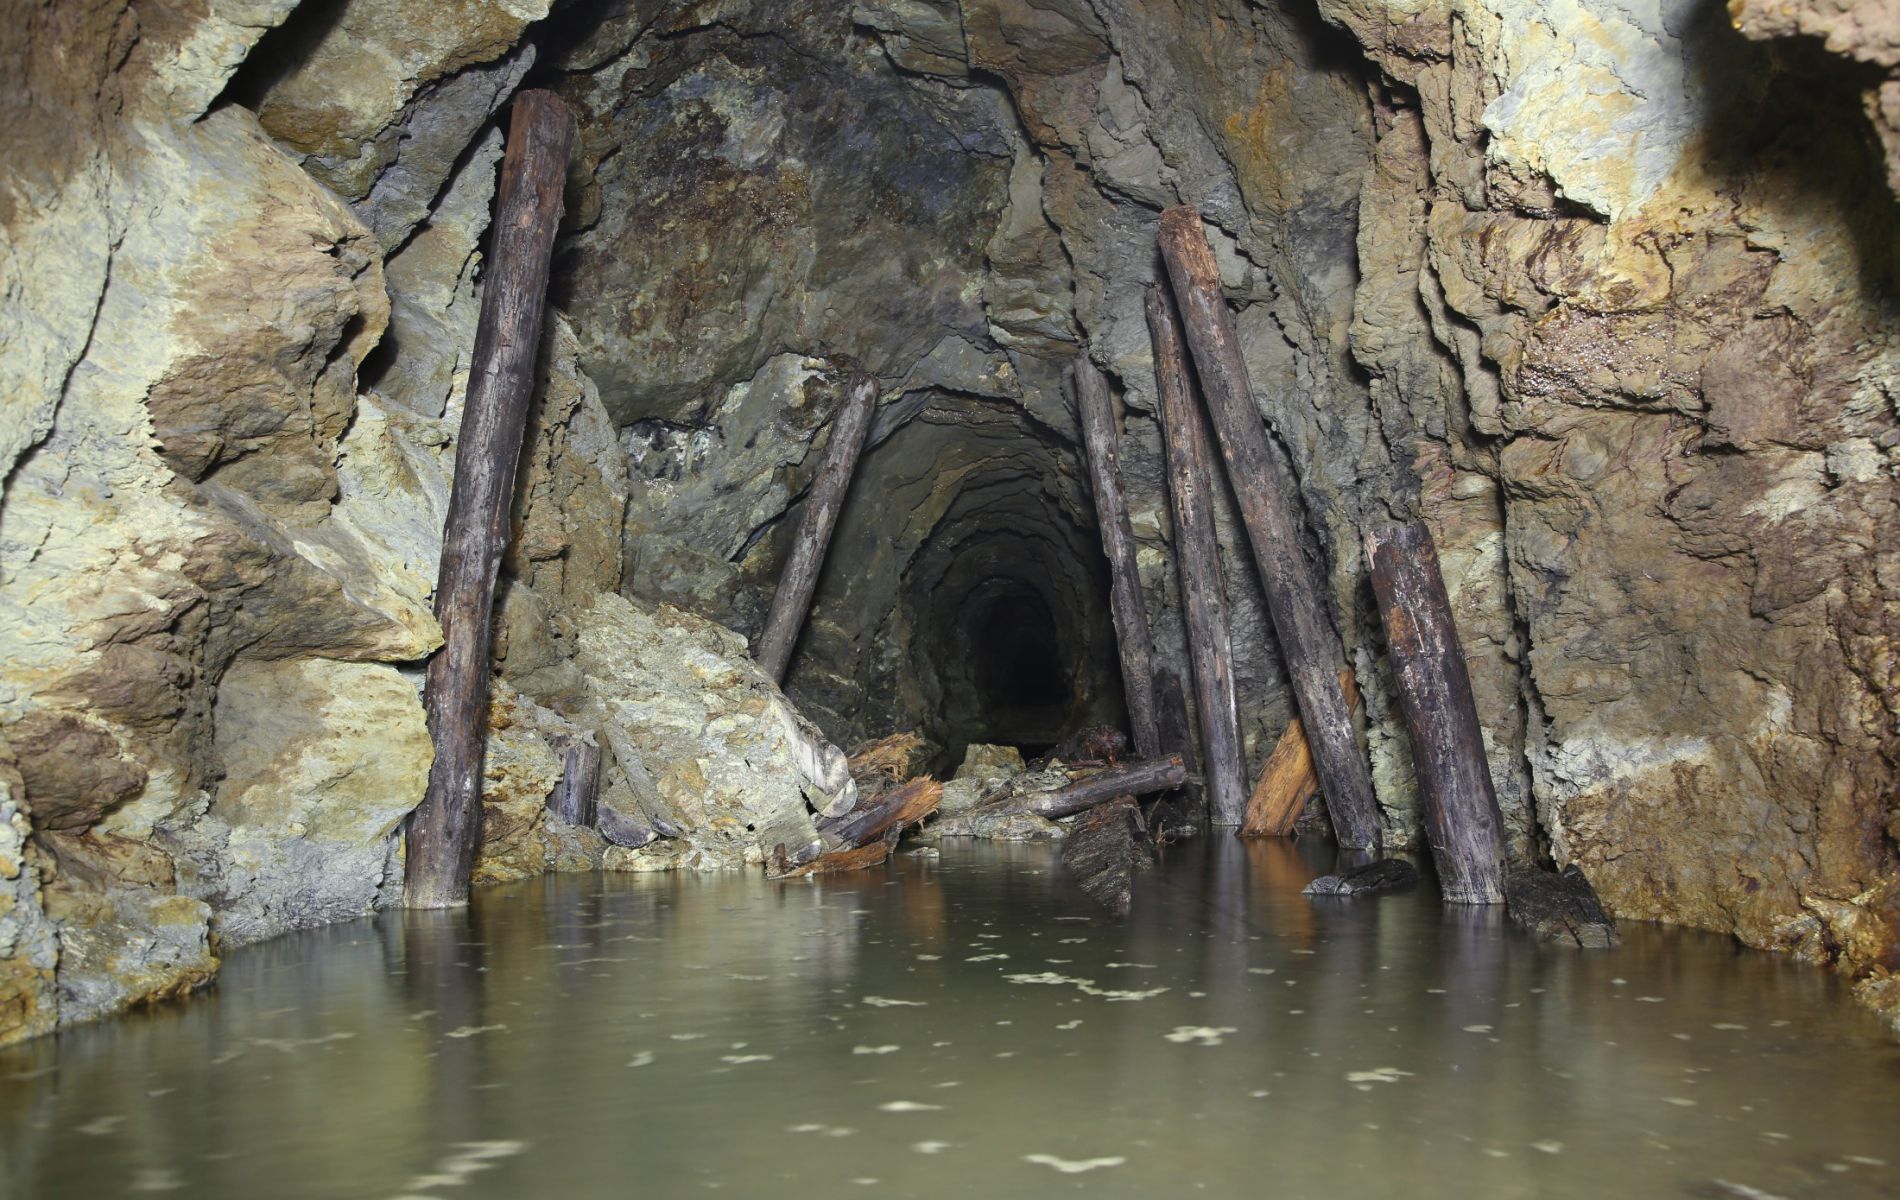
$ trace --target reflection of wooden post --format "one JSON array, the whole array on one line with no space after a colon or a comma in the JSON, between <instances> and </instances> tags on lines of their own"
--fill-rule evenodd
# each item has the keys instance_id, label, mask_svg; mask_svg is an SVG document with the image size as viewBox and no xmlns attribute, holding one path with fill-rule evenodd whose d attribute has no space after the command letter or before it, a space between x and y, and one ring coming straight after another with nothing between
<instances>
[{"instance_id":1,"label":"reflection of wooden post","mask_svg":"<svg viewBox=\"0 0 1900 1200\"><path fill-rule=\"evenodd\" d=\"M1154 646L1147 619L1135 555L1134 540L1121 482L1116 432L1105 379L1085 353L1076 361L1075 374L1080 417L1103 549L1111 567L1111 611L1116 634L1132 736L1137 756L1150 759L1161 752L1154 688Z\"/></svg>"},{"instance_id":2,"label":"reflection of wooden post","mask_svg":"<svg viewBox=\"0 0 1900 1200\"><path fill-rule=\"evenodd\" d=\"M782 681L809 609L833 530L878 403L878 384L874 377L856 371L850 380L844 400L835 416L823 463L811 486L804 514L757 646L756 661L776 681Z\"/></svg>"},{"instance_id":3,"label":"reflection of wooden post","mask_svg":"<svg viewBox=\"0 0 1900 1200\"><path fill-rule=\"evenodd\" d=\"M1425 811L1426 826L1445 899L1455 903L1490 904L1503 902L1503 823L1490 775L1469 677L1432 538L1426 526L1417 522L1364 535L1366 554L1391 653Z\"/></svg>"},{"instance_id":4,"label":"reflection of wooden post","mask_svg":"<svg viewBox=\"0 0 1900 1200\"><path fill-rule=\"evenodd\" d=\"M435 753L424 801L409 818L405 904L436 909L465 902L480 832L482 771L490 673L492 606L497 574L509 532L509 514L541 334L552 244L562 212L562 189L575 125L565 107L550 91L520 92L513 103L469 382L460 432L434 607L445 641L428 666L424 704Z\"/></svg>"},{"instance_id":5,"label":"reflection of wooden post","mask_svg":"<svg viewBox=\"0 0 1900 1200\"><path fill-rule=\"evenodd\" d=\"M1217 483L1206 431L1194 399L1187 360L1171 303L1159 285L1148 288L1145 305L1152 341L1185 618L1202 741L1201 767L1208 794L1211 821L1220 825L1240 825L1246 802L1235 690L1232 675L1228 609L1214 525L1211 490Z\"/></svg>"},{"instance_id":6,"label":"reflection of wooden post","mask_svg":"<svg viewBox=\"0 0 1900 1200\"><path fill-rule=\"evenodd\" d=\"M1252 393L1233 317L1220 292L1218 272L1199 215L1189 207L1174 207L1161 216L1159 240L1210 415L1259 570L1265 594L1339 842L1347 847L1375 847L1380 842L1380 823L1368 772L1337 677L1343 664L1340 645L1321 606L1320 582L1302 554L1293 483L1273 452Z\"/></svg>"},{"instance_id":7,"label":"reflection of wooden post","mask_svg":"<svg viewBox=\"0 0 1900 1200\"><path fill-rule=\"evenodd\" d=\"M1287 836L1304 810L1307 801L1320 790L1302 721L1296 714L1289 722L1263 767L1248 803L1246 819L1236 835L1247 838ZM1341 683L1349 704L1356 707L1357 699L1351 670L1341 672Z\"/></svg>"}]
</instances>

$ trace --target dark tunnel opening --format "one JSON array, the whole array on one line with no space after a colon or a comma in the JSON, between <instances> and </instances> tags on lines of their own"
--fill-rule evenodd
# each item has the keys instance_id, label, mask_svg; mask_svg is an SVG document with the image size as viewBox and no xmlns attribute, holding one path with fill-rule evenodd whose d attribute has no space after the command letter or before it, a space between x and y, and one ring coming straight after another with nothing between
<instances>
[{"instance_id":1,"label":"dark tunnel opening","mask_svg":"<svg viewBox=\"0 0 1900 1200\"><path fill-rule=\"evenodd\" d=\"M996 723L1040 732L1065 722L1075 699L1072 680L1065 668L1058 648L1056 619L1043 595L1019 580L997 576L983 581L964 601L959 625L969 653L972 688L977 704L990 713Z\"/></svg>"}]
</instances>

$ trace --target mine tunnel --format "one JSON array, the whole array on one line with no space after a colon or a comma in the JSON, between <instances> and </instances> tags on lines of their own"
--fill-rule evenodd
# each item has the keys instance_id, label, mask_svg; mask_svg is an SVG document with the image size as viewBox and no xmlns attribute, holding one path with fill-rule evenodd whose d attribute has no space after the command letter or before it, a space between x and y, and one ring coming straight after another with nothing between
<instances>
[{"instance_id":1,"label":"mine tunnel","mask_svg":"<svg viewBox=\"0 0 1900 1200\"><path fill-rule=\"evenodd\" d=\"M886 1196L1892 1196L1900 992L1900 287L1900 43L1875 6L1806 0L850 0L58 0L0 26L0 1198L172 1193L203 1197Z\"/></svg>"}]
</instances>

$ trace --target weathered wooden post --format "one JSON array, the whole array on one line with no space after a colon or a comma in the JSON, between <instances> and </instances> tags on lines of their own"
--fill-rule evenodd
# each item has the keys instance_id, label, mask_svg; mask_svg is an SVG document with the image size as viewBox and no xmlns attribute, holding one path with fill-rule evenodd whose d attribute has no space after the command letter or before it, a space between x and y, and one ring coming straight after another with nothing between
<instances>
[{"instance_id":1,"label":"weathered wooden post","mask_svg":"<svg viewBox=\"0 0 1900 1200\"><path fill-rule=\"evenodd\" d=\"M1364 534L1365 550L1390 649L1425 811L1427 831L1445 900L1457 903L1490 904L1504 901L1504 827L1487 762L1470 681L1432 538L1425 524L1414 523Z\"/></svg>"},{"instance_id":2,"label":"weathered wooden post","mask_svg":"<svg viewBox=\"0 0 1900 1200\"><path fill-rule=\"evenodd\" d=\"M1144 302L1152 340L1185 619L1202 741L1201 768L1209 799L1210 819L1217 825L1240 825L1247 801L1231 660L1228 608L1215 531L1210 488L1217 485L1205 428L1193 396L1189 369L1173 307L1159 285L1149 287Z\"/></svg>"},{"instance_id":3,"label":"weathered wooden post","mask_svg":"<svg viewBox=\"0 0 1900 1200\"><path fill-rule=\"evenodd\" d=\"M424 800L408 819L405 904L435 909L465 902L479 835L482 774L490 670L492 605L498 569L509 535L509 513L540 343L552 245L562 212L562 191L574 130L571 114L552 92L528 89L514 98L444 536L435 604L445 643L427 666L425 708L435 753Z\"/></svg>"},{"instance_id":4,"label":"weathered wooden post","mask_svg":"<svg viewBox=\"0 0 1900 1200\"><path fill-rule=\"evenodd\" d=\"M1111 569L1111 614L1116 633L1132 737L1138 757L1151 758L1161 753L1154 675L1155 650L1147 618L1136 561L1134 540L1121 481L1116 431L1106 381L1084 351L1075 365L1075 380L1081 424L1102 545Z\"/></svg>"},{"instance_id":5,"label":"weathered wooden post","mask_svg":"<svg viewBox=\"0 0 1900 1200\"><path fill-rule=\"evenodd\" d=\"M854 372L834 421L823 462L811 486L804 513L755 652L756 661L776 681L782 681L810 606L833 530L847 492L879 399L877 379L862 372Z\"/></svg>"},{"instance_id":6,"label":"weathered wooden post","mask_svg":"<svg viewBox=\"0 0 1900 1200\"><path fill-rule=\"evenodd\" d=\"M1252 393L1233 317L1220 292L1218 271L1200 217L1191 207L1175 206L1161 216L1159 241L1208 409L1249 538L1338 840L1346 847L1371 848L1380 845L1380 824L1369 775L1337 677L1343 664L1341 647L1322 608L1320 583L1302 554L1293 482L1274 454Z\"/></svg>"},{"instance_id":7,"label":"weathered wooden post","mask_svg":"<svg viewBox=\"0 0 1900 1200\"><path fill-rule=\"evenodd\" d=\"M597 745L583 740L576 740L565 747L563 776L545 802L548 811L570 825L580 828L590 828L596 824L601 751Z\"/></svg>"}]
</instances>

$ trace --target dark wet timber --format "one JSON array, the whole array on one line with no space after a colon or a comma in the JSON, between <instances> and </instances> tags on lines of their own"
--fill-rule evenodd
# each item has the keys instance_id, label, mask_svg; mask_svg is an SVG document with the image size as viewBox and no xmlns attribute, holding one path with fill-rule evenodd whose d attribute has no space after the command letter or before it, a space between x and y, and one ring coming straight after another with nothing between
<instances>
[{"instance_id":1,"label":"dark wet timber","mask_svg":"<svg viewBox=\"0 0 1900 1200\"><path fill-rule=\"evenodd\" d=\"M1488 767L1469 677L1430 533L1421 522L1366 533L1365 550L1390 649L1424 809L1425 824L1446 901L1489 905L1504 901L1504 853L1503 824Z\"/></svg>"},{"instance_id":2,"label":"dark wet timber","mask_svg":"<svg viewBox=\"0 0 1900 1200\"><path fill-rule=\"evenodd\" d=\"M413 907L438 908L465 903L479 833L480 799L491 659L493 597L501 558L509 536L509 513L531 395L543 320L552 245L563 209L562 191L575 125L565 106L549 91L527 90L513 101L464 411L460 431L434 606L445 642L428 665L424 708L435 752L424 800L408 820L404 902Z\"/></svg>"},{"instance_id":3,"label":"dark wet timber","mask_svg":"<svg viewBox=\"0 0 1900 1200\"><path fill-rule=\"evenodd\" d=\"M1559 874L1541 870L1516 870L1506 875L1505 890L1508 915L1514 923L1542 941L1562 946L1590 949L1614 948L1621 941L1615 921L1603 908L1596 893L1578 866L1572 863Z\"/></svg>"},{"instance_id":4,"label":"dark wet timber","mask_svg":"<svg viewBox=\"0 0 1900 1200\"><path fill-rule=\"evenodd\" d=\"M578 740L568 745L565 752L563 775L546 801L546 806L551 813L567 823L577 827L592 827L596 822L601 753L598 746L589 742Z\"/></svg>"},{"instance_id":5,"label":"dark wet timber","mask_svg":"<svg viewBox=\"0 0 1900 1200\"><path fill-rule=\"evenodd\" d=\"M1285 659L1335 833L1343 845L1364 849L1378 847L1381 827L1366 765L1337 676L1343 664L1341 646L1323 609L1320 581L1302 551L1294 481L1272 448L1253 396L1233 316L1221 294L1217 268L1198 213L1179 205L1161 215L1159 242L1208 410L1255 558L1272 620Z\"/></svg>"},{"instance_id":6,"label":"dark wet timber","mask_svg":"<svg viewBox=\"0 0 1900 1200\"><path fill-rule=\"evenodd\" d=\"M1165 758L1110 767L1049 792L1033 793L1023 797L1025 810L1048 819L1057 819L1077 813L1121 795L1137 796L1180 787L1187 781L1186 769L1179 755L1172 755Z\"/></svg>"},{"instance_id":7,"label":"dark wet timber","mask_svg":"<svg viewBox=\"0 0 1900 1200\"><path fill-rule=\"evenodd\" d=\"M1119 797L1104 803L1076 818L1061 849L1061 862L1074 875L1085 892L1118 915L1127 916L1132 906L1134 877L1154 865L1154 846L1138 805L1132 797Z\"/></svg>"},{"instance_id":8,"label":"dark wet timber","mask_svg":"<svg viewBox=\"0 0 1900 1200\"><path fill-rule=\"evenodd\" d=\"M1084 352L1074 366L1077 399L1102 546L1111 568L1111 614L1116 634L1128 713L1136 754L1148 759L1162 753L1154 687L1155 650L1146 612L1135 555L1135 545L1122 485L1115 424L1106 379Z\"/></svg>"},{"instance_id":9,"label":"dark wet timber","mask_svg":"<svg viewBox=\"0 0 1900 1200\"><path fill-rule=\"evenodd\" d=\"M855 372L834 420L822 465L812 483L791 554L784 569L757 647L756 660L775 682L782 681L809 610L830 540L878 403L878 382L868 374Z\"/></svg>"},{"instance_id":10,"label":"dark wet timber","mask_svg":"<svg viewBox=\"0 0 1900 1200\"><path fill-rule=\"evenodd\" d=\"M1173 307L1161 286L1150 286L1144 302L1152 340L1170 498L1176 532L1176 551L1202 744L1200 760L1211 820L1218 825L1240 825L1247 805L1232 661L1228 607L1215 532L1210 488L1219 486L1205 428L1194 397L1190 371Z\"/></svg>"},{"instance_id":11,"label":"dark wet timber","mask_svg":"<svg viewBox=\"0 0 1900 1200\"><path fill-rule=\"evenodd\" d=\"M1349 896L1416 885L1420 877L1417 868L1403 859L1383 859L1340 873L1316 878L1303 889L1303 894L1317 896L1328 895Z\"/></svg>"}]
</instances>

